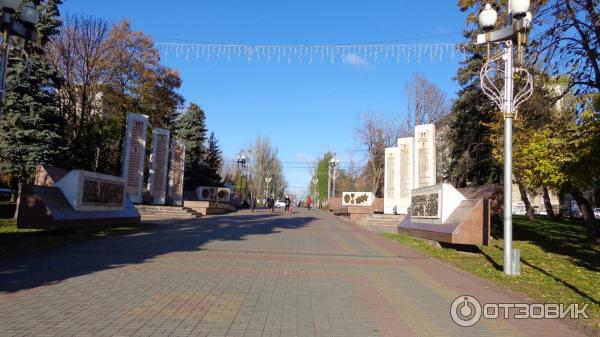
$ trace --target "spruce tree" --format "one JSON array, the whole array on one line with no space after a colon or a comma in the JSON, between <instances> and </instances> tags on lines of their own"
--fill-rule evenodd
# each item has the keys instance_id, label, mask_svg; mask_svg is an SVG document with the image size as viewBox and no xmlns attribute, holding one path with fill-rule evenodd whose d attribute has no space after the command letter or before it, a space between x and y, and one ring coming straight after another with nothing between
<instances>
[{"instance_id":1,"label":"spruce tree","mask_svg":"<svg viewBox=\"0 0 600 337\"><path fill-rule=\"evenodd\" d=\"M51 36L57 33L61 24L58 6L63 0L49 0L37 6L40 16L40 21L36 28L39 34L39 41L25 41L15 38L10 41L14 48L10 51L7 78L7 94L2 107L3 114L0 123L0 166L3 172L11 177L11 187L16 190L23 183L30 182L37 164L54 164L61 163L63 154L65 150L64 133L64 122L58 112L56 100L57 91L58 75L49 65L45 50Z\"/></svg>"},{"instance_id":2,"label":"spruce tree","mask_svg":"<svg viewBox=\"0 0 600 337\"><path fill-rule=\"evenodd\" d=\"M223 160L222 156L222 152L218 144L218 141L215 136L214 132L211 132L208 142L207 150L205 160L206 174L205 178L207 182L211 186L221 186L223 182L221 177L219 173Z\"/></svg>"},{"instance_id":3,"label":"spruce tree","mask_svg":"<svg viewBox=\"0 0 600 337\"><path fill-rule=\"evenodd\" d=\"M191 103L187 110L177 121L177 133L181 139L185 141L186 145L184 189L189 191L194 190L197 186L201 186L205 179L205 165L204 161L206 153L205 143L207 130L205 113L198 105Z\"/></svg>"},{"instance_id":4,"label":"spruce tree","mask_svg":"<svg viewBox=\"0 0 600 337\"><path fill-rule=\"evenodd\" d=\"M486 54L485 47L471 45L466 48L467 55L455 77L460 87L457 98L454 102L451 110L452 118L449 135L450 142L451 162L445 175L456 187L464 187L467 183L482 184L500 181L502 172L493 156L493 146L490 140L491 131L489 125L494 119L497 110L490 99L483 93L480 87L480 71L485 62ZM467 42L472 42L479 31L472 25L465 30L464 36ZM471 1L459 1L460 11L472 11L478 6ZM474 13L470 13L466 23L473 24Z\"/></svg>"}]
</instances>

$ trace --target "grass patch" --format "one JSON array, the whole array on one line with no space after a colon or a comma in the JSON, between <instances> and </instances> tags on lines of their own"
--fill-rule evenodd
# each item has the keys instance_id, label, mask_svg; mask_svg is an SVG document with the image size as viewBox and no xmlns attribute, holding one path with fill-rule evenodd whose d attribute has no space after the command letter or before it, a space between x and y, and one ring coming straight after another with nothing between
<instances>
[{"instance_id":1,"label":"grass patch","mask_svg":"<svg viewBox=\"0 0 600 337\"><path fill-rule=\"evenodd\" d=\"M134 233L149 228L149 225L127 226L122 226L107 228L95 228L60 230L48 230L20 229L16 227L16 223L14 219L0 219L0 258L3 258L27 254L43 250L67 245L75 243L97 239L109 236Z\"/></svg>"},{"instance_id":2,"label":"grass patch","mask_svg":"<svg viewBox=\"0 0 600 337\"><path fill-rule=\"evenodd\" d=\"M525 217L515 216L513 222L513 247L521 250L521 276L513 277L505 275L502 270L503 260L502 220L494 221L493 239L490 246L467 246L445 245L441 248L434 247L425 241L402 234L383 234L389 238L394 239L406 245L433 257L440 259L483 278L492 280L508 288L513 289L528 295L543 303L589 303L588 312L589 320L581 319L581 323L592 329L600 329L600 246L591 244L586 241L585 225L575 221L542 219L530 220Z\"/></svg>"}]
</instances>

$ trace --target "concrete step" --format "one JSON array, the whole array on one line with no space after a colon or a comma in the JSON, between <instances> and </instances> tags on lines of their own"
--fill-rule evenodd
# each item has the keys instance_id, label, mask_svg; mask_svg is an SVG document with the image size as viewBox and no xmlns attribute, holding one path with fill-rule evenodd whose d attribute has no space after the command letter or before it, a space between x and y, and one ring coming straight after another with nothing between
<instances>
[{"instance_id":1,"label":"concrete step","mask_svg":"<svg viewBox=\"0 0 600 337\"><path fill-rule=\"evenodd\" d=\"M359 222L359 224L365 226L393 227L398 226L404 219L407 215L393 215L377 214L373 214L362 218Z\"/></svg>"}]
</instances>

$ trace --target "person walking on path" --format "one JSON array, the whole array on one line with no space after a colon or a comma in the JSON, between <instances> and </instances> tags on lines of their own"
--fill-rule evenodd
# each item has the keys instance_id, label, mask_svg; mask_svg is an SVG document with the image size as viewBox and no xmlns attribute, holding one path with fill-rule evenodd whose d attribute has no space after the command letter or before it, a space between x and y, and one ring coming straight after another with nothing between
<instances>
[{"instance_id":1,"label":"person walking on path","mask_svg":"<svg viewBox=\"0 0 600 337\"><path fill-rule=\"evenodd\" d=\"M270 212L273 213L274 211L274 200L272 195L269 195L267 198L267 206Z\"/></svg>"},{"instance_id":2,"label":"person walking on path","mask_svg":"<svg viewBox=\"0 0 600 337\"><path fill-rule=\"evenodd\" d=\"M251 195L250 204L251 213L252 212L254 212L256 207L257 201L256 196L253 192Z\"/></svg>"},{"instance_id":3,"label":"person walking on path","mask_svg":"<svg viewBox=\"0 0 600 337\"><path fill-rule=\"evenodd\" d=\"M312 202L312 199L310 195L308 197L307 195L306 201L306 205L308 210L310 210Z\"/></svg>"},{"instance_id":4,"label":"person walking on path","mask_svg":"<svg viewBox=\"0 0 600 337\"><path fill-rule=\"evenodd\" d=\"M289 212L290 210L291 199L290 199L288 195L285 195L285 197L284 201L285 205L284 212Z\"/></svg>"}]
</instances>

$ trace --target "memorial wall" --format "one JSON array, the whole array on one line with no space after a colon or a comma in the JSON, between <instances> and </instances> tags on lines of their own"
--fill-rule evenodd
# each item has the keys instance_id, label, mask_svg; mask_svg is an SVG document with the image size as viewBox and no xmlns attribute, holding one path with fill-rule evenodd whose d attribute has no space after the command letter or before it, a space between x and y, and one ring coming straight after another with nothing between
<instances>
[{"instance_id":1,"label":"memorial wall","mask_svg":"<svg viewBox=\"0 0 600 337\"><path fill-rule=\"evenodd\" d=\"M435 185L437 180L436 171L436 158L435 125L431 124L419 125L415 127L415 136L398 139L397 147L387 148L385 152L384 197L384 214L408 214L412 201L412 190L418 188L428 186Z\"/></svg>"},{"instance_id":2,"label":"memorial wall","mask_svg":"<svg viewBox=\"0 0 600 337\"><path fill-rule=\"evenodd\" d=\"M135 203L142 203L143 197L143 190L144 170L146 139L148 123L148 116L131 112L127 114L126 133L124 143L123 160L121 176L126 180L126 191L131 201Z\"/></svg>"},{"instance_id":3,"label":"memorial wall","mask_svg":"<svg viewBox=\"0 0 600 337\"><path fill-rule=\"evenodd\" d=\"M152 199L152 204L157 205L165 205L166 201L167 181L168 166L170 142L170 132L164 129L156 128L153 130L152 145L152 151L150 159L150 171L148 183L148 191Z\"/></svg>"},{"instance_id":4,"label":"memorial wall","mask_svg":"<svg viewBox=\"0 0 600 337\"><path fill-rule=\"evenodd\" d=\"M174 140L172 146L171 153L168 196L174 206L183 206L183 185L184 175L185 153L185 143L181 140Z\"/></svg>"}]
</instances>

